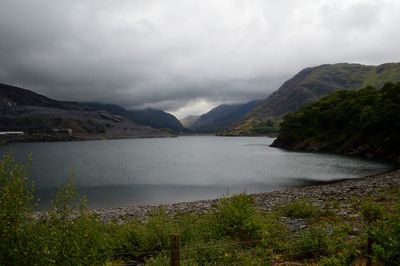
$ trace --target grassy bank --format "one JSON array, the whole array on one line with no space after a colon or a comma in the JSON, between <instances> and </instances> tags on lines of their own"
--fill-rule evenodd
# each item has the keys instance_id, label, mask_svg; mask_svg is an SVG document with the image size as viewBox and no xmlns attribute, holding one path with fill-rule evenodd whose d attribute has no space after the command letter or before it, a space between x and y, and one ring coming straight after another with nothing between
<instances>
[{"instance_id":1,"label":"grassy bank","mask_svg":"<svg viewBox=\"0 0 400 266\"><path fill-rule=\"evenodd\" d=\"M100 222L94 214L85 208L85 200L76 195L72 181L61 187L54 200L52 209L38 218L32 213L35 201L33 188L26 177L26 166L15 163L11 156L5 155L0 164L0 265L118 265L143 263L147 265L169 265L170 234L180 235L180 257L181 265L266 265L284 263L296 263L318 265L346 265L365 263L369 253L375 263L386 265L396 265L400 259L400 187L394 186L378 189L358 197L341 198L327 197L316 205L314 200L305 196L277 204L268 210L257 208L253 198L244 194L222 199L207 214L187 213L177 213L171 217L162 208L151 213L146 221L129 220L122 224L116 221Z\"/></svg>"}]
</instances>

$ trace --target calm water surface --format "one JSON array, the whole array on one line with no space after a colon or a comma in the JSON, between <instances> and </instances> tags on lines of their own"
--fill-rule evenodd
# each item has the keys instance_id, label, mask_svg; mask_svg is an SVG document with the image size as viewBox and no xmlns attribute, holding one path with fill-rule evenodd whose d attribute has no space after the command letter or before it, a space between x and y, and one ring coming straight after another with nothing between
<instances>
[{"instance_id":1,"label":"calm water surface","mask_svg":"<svg viewBox=\"0 0 400 266\"><path fill-rule=\"evenodd\" d=\"M28 152L33 154L33 166L30 173L35 182L40 201L40 208L46 208L56 188L70 176L74 176L80 193L86 195L92 208L165 203L212 198L240 192L256 192L277 190L302 185L306 181L326 181L338 179L358 177L390 170L393 166L388 163L334 155L310 153L291 152L269 147L273 139L265 137L235 137L190 136L186 137L150 139L108 140L76 142L59 142L11 144L0 148L1 155L10 150L19 161L24 161Z\"/></svg>"}]
</instances>

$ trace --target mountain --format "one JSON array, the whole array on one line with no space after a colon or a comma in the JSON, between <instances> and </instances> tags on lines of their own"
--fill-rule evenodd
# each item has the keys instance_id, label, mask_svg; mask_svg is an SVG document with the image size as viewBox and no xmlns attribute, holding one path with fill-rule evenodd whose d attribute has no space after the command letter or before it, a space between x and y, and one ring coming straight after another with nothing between
<instances>
[{"instance_id":1,"label":"mountain","mask_svg":"<svg viewBox=\"0 0 400 266\"><path fill-rule=\"evenodd\" d=\"M188 115L188 116L180 120L181 124L186 128L190 128L194 122L198 120L200 116L192 115Z\"/></svg>"},{"instance_id":2,"label":"mountain","mask_svg":"<svg viewBox=\"0 0 400 266\"><path fill-rule=\"evenodd\" d=\"M159 129L167 129L172 131L176 133L185 132L187 131L176 117L171 114L164 111L155 109L133 110L127 110L117 105L113 104L91 103L84 103L85 106L96 110L100 110L107 111L111 113L125 117L139 125L143 125L148 126Z\"/></svg>"},{"instance_id":3,"label":"mountain","mask_svg":"<svg viewBox=\"0 0 400 266\"><path fill-rule=\"evenodd\" d=\"M164 111L155 109L146 109L142 110L131 110L130 113L132 113L131 120L138 124L144 125L148 125L155 128L164 128L173 130L175 132L185 132L187 131L176 117L173 115Z\"/></svg>"},{"instance_id":4,"label":"mountain","mask_svg":"<svg viewBox=\"0 0 400 266\"><path fill-rule=\"evenodd\" d=\"M214 108L208 112L200 116L189 128L196 132L207 133L213 133L224 129L243 118L249 112L262 102L261 100L254 100L244 104L228 104L220 105Z\"/></svg>"},{"instance_id":5,"label":"mountain","mask_svg":"<svg viewBox=\"0 0 400 266\"><path fill-rule=\"evenodd\" d=\"M31 106L49 108L53 108L67 110L80 110L83 108L78 103L72 102L59 101L51 99L47 97L36 93L32 91L9 85L0 83L0 98L1 110L0 108L1 115L5 115L8 112L12 112L18 106Z\"/></svg>"},{"instance_id":6,"label":"mountain","mask_svg":"<svg viewBox=\"0 0 400 266\"><path fill-rule=\"evenodd\" d=\"M154 137L169 136L165 132L149 127L138 125L126 118L106 111L101 111L88 108L82 104L74 102L58 101L25 89L0 83L0 131L22 131L26 134L18 138L18 141L62 140L83 139L118 138L143 137Z\"/></svg>"},{"instance_id":7,"label":"mountain","mask_svg":"<svg viewBox=\"0 0 400 266\"><path fill-rule=\"evenodd\" d=\"M398 83L387 83L380 89L370 86L357 90L340 90L285 116L278 138L273 142L272 146L294 150L324 151L355 155L361 155L392 159L400 162L400 82Z\"/></svg>"},{"instance_id":8,"label":"mountain","mask_svg":"<svg viewBox=\"0 0 400 266\"><path fill-rule=\"evenodd\" d=\"M381 88L385 82L396 82L400 81L400 63L389 63L376 66L370 66L358 64L338 63L340 64L327 64L315 67L304 69L283 84L278 90L273 93L256 108L246 116L243 120L231 127L227 134L238 135L252 135L257 125L264 125L268 120L279 124L284 114L298 110L301 107L339 89L358 89L369 85Z\"/></svg>"}]
</instances>

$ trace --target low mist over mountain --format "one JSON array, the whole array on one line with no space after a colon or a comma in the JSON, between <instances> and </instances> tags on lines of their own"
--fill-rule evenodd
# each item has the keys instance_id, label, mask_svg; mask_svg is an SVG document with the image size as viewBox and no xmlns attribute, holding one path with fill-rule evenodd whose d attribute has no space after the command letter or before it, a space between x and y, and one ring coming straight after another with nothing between
<instances>
[{"instance_id":1,"label":"low mist over mountain","mask_svg":"<svg viewBox=\"0 0 400 266\"><path fill-rule=\"evenodd\" d=\"M217 132L230 126L234 123L245 117L245 115L251 111L263 101L261 100L255 100L244 104L228 104L220 105L214 108L208 112L202 115L191 124L191 125L187 127L196 132L207 133Z\"/></svg>"},{"instance_id":2,"label":"low mist over mountain","mask_svg":"<svg viewBox=\"0 0 400 266\"><path fill-rule=\"evenodd\" d=\"M269 121L280 121L283 116L287 113L295 111L301 107L339 89L356 89L371 85L380 88L384 83L389 81L396 82L400 81L400 63L389 63L376 66L371 66L356 64L341 63L339 64L327 64L316 67L308 68L304 69L283 84L278 90L274 92L256 108L246 116L243 120L231 127L227 134L240 135L250 135L254 134L254 129L262 125Z\"/></svg>"},{"instance_id":3,"label":"low mist over mountain","mask_svg":"<svg viewBox=\"0 0 400 266\"><path fill-rule=\"evenodd\" d=\"M186 128L190 128L194 122L196 122L199 118L201 116L194 115L190 115L180 120L181 124Z\"/></svg>"}]
</instances>

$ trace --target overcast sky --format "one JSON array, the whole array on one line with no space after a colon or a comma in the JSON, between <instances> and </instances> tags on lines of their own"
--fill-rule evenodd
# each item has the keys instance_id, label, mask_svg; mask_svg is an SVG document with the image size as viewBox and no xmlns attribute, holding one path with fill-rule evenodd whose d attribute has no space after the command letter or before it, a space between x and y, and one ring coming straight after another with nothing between
<instances>
[{"instance_id":1,"label":"overcast sky","mask_svg":"<svg viewBox=\"0 0 400 266\"><path fill-rule=\"evenodd\" d=\"M100 0L36 1L0 0L0 82L7 83L28 88L56 99L116 103L128 108L154 107L170 111L180 118L188 114L200 114L221 103L241 102L265 97L303 68L327 63L348 62L371 64L400 61L400 1L380 0L316 0L312 1L256 0Z\"/></svg>"}]
</instances>

